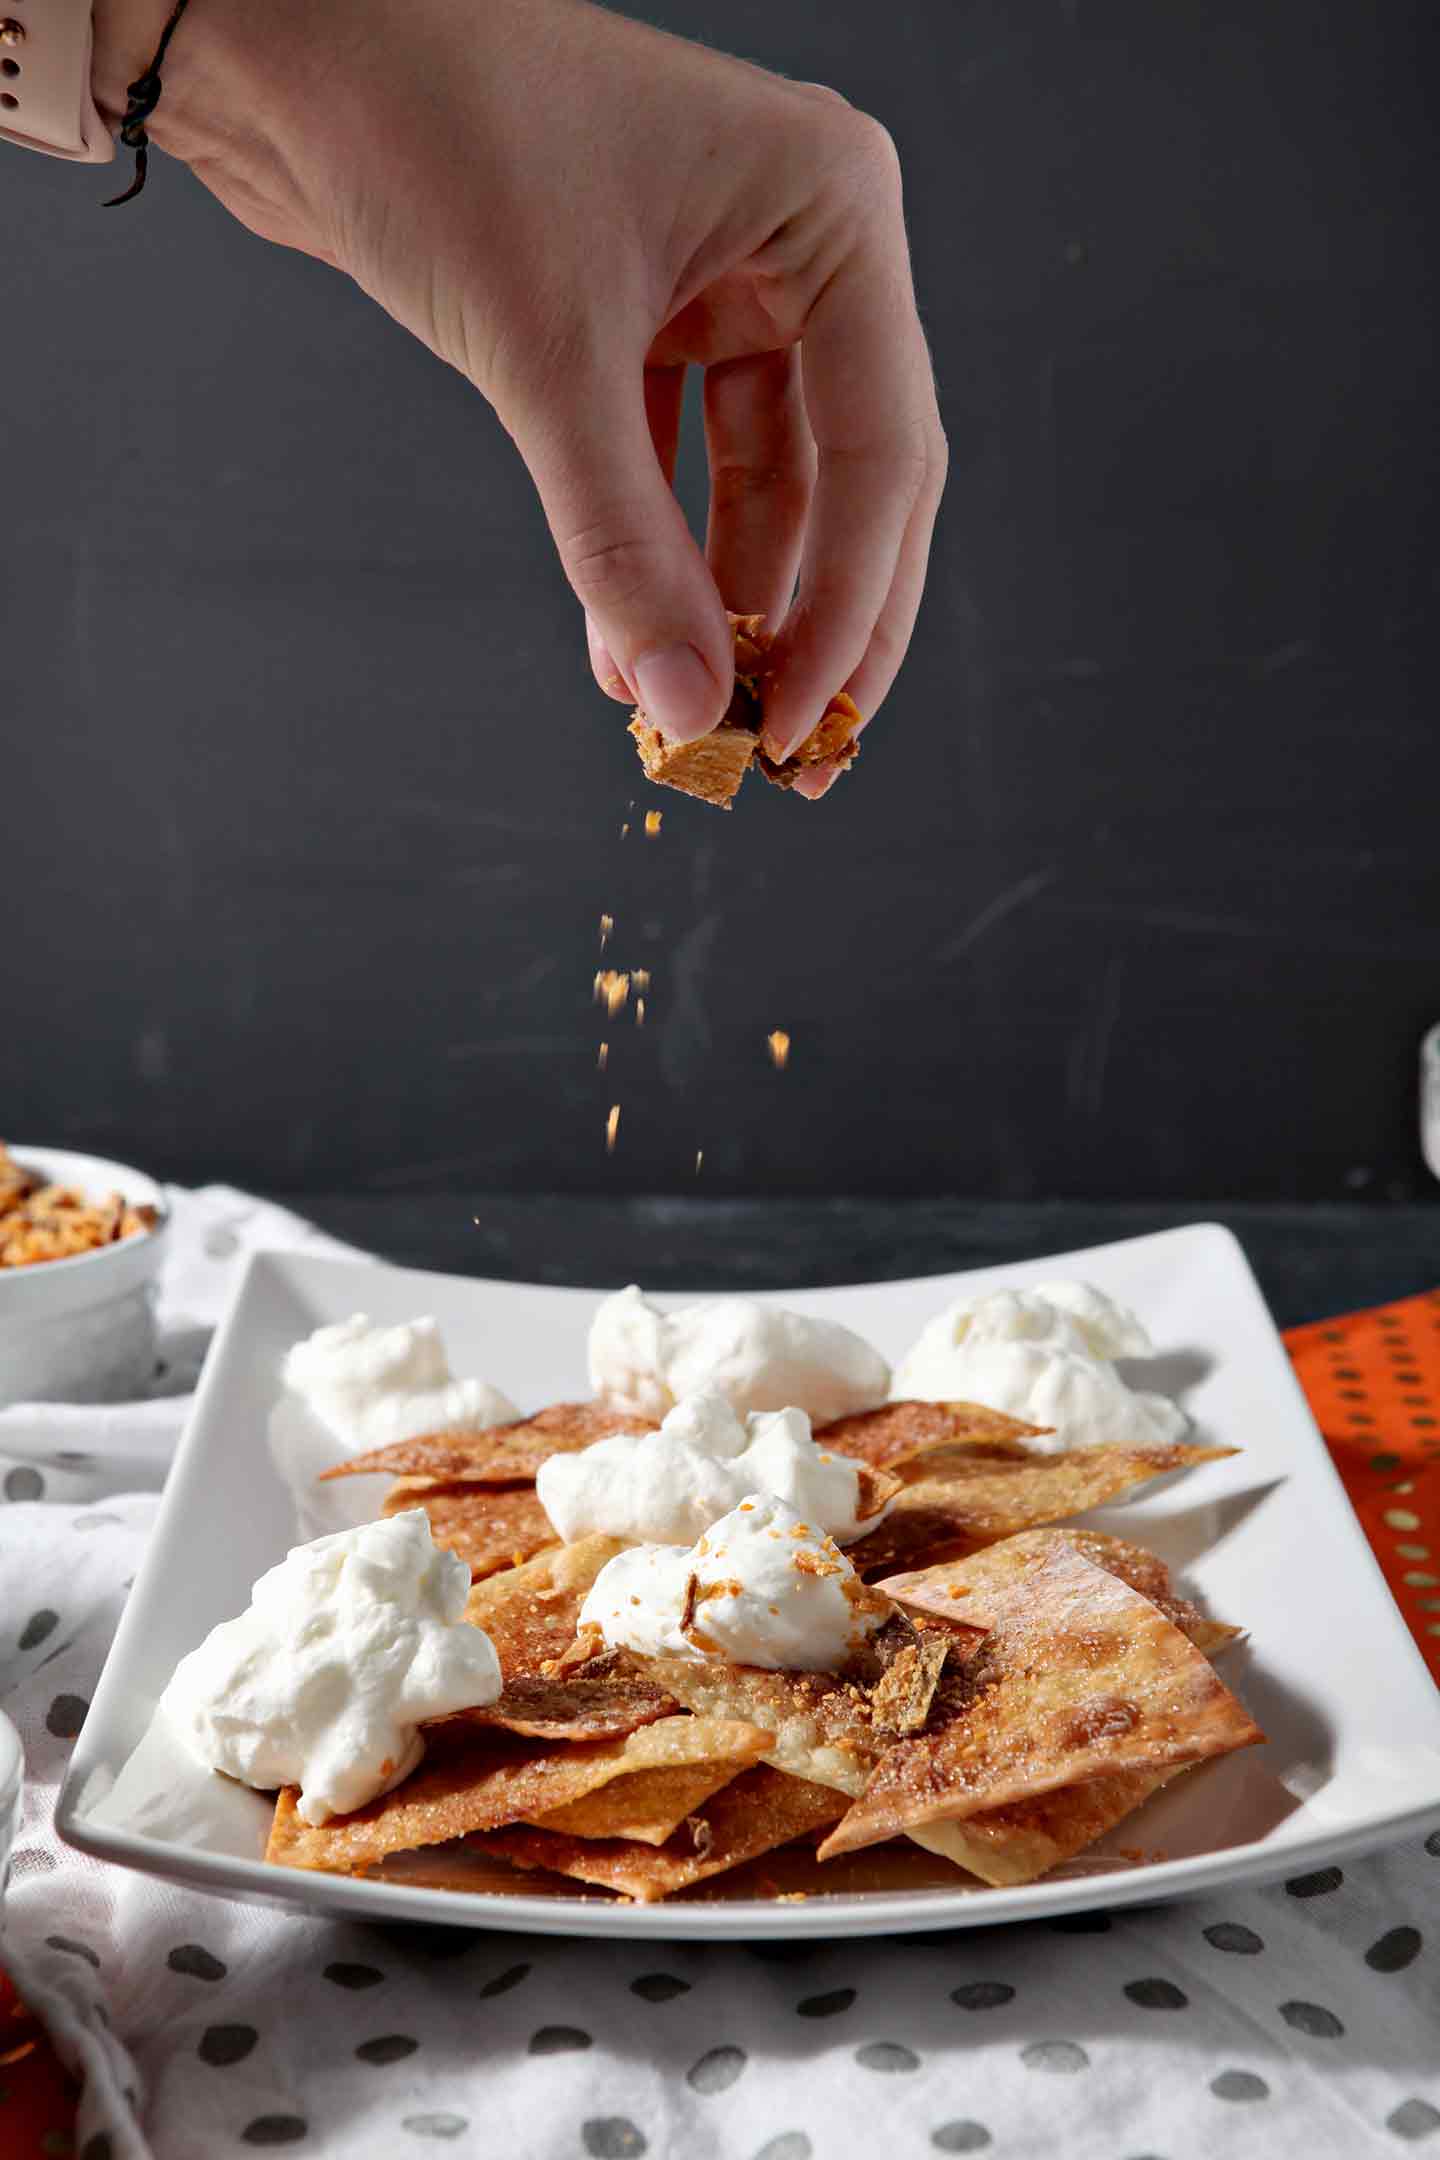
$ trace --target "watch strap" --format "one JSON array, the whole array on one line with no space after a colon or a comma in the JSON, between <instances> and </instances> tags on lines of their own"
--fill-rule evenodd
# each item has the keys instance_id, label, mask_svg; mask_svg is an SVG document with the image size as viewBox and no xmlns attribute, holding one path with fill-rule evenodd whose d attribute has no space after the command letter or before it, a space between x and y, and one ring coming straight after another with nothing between
<instances>
[{"instance_id":1,"label":"watch strap","mask_svg":"<svg viewBox=\"0 0 1440 2160\"><path fill-rule=\"evenodd\" d=\"M112 137L93 100L91 82L93 42L91 0L0 0L0 140L78 162L109 162L115 153Z\"/></svg>"}]
</instances>

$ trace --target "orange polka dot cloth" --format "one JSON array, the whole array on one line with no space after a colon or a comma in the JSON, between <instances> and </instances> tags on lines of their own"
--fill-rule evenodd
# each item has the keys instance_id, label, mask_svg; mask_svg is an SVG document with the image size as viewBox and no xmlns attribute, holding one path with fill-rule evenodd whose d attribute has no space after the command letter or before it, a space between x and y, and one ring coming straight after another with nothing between
<instances>
[{"instance_id":1,"label":"orange polka dot cloth","mask_svg":"<svg viewBox=\"0 0 1440 2160\"><path fill-rule=\"evenodd\" d=\"M1405 1301L1293 1329L1284 1337L1299 1379L1392 1592L1419 1645L1433 1677L1440 1683L1440 1288Z\"/></svg>"}]
</instances>

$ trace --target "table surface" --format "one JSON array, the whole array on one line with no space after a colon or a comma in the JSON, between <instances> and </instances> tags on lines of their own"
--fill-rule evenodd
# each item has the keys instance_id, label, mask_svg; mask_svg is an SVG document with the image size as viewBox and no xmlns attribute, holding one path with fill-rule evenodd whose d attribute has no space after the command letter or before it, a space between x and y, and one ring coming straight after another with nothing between
<instances>
[{"instance_id":1,"label":"table surface","mask_svg":"<svg viewBox=\"0 0 1440 2160\"><path fill-rule=\"evenodd\" d=\"M608 1286L638 1279L648 1290L782 1288L912 1276L1015 1262L1209 1219L1224 1222L1240 1237L1279 1327L1412 1295L1440 1283L1440 1203L1394 1206L1089 1203L978 1203L959 1200L614 1198L564 1195L358 1194L318 1192L285 1195L287 1202L337 1236L403 1265L516 1280Z\"/></svg>"}]
</instances>

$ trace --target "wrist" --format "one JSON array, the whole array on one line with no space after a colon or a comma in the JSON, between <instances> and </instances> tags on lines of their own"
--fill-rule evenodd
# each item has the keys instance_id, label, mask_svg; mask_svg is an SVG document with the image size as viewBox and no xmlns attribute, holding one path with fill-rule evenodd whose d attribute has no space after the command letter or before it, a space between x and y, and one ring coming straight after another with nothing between
<instances>
[{"instance_id":1,"label":"wrist","mask_svg":"<svg viewBox=\"0 0 1440 2160\"><path fill-rule=\"evenodd\" d=\"M128 85L146 70L158 46L174 0L93 0L94 45L91 88L96 105L113 129L126 111Z\"/></svg>"}]
</instances>

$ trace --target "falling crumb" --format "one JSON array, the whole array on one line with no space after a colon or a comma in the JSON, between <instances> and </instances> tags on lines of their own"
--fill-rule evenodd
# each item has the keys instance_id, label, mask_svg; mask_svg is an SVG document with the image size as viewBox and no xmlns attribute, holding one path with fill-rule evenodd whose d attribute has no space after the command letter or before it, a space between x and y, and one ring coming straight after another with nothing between
<instances>
[{"instance_id":1,"label":"falling crumb","mask_svg":"<svg viewBox=\"0 0 1440 2160\"><path fill-rule=\"evenodd\" d=\"M646 837L655 837L660 833L662 825L662 813L658 810L649 810L645 815L644 825Z\"/></svg>"},{"instance_id":2,"label":"falling crumb","mask_svg":"<svg viewBox=\"0 0 1440 2160\"><path fill-rule=\"evenodd\" d=\"M776 1029L767 1036L767 1045L772 1062L777 1070L785 1070L788 1060L791 1040L787 1032Z\"/></svg>"},{"instance_id":3,"label":"falling crumb","mask_svg":"<svg viewBox=\"0 0 1440 2160\"><path fill-rule=\"evenodd\" d=\"M637 998L635 1016L637 1026L643 1026L646 1012L646 1002L643 996Z\"/></svg>"},{"instance_id":4,"label":"falling crumb","mask_svg":"<svg viewBox=\"0 0 1440 2160\"><path fill-rule=\"evenodd\" d=\"M620 1118L620 1107L618 1103L610 1107L606 1122L606 1147L607 1153L614 1151Z\"/></svg>"},{"instance_id":5,"label":"falling crumb","mask_svg":"<svg viewBox=\"0 0 1440 2160\"><path fill-rule=\"evenodd\" d=\"M599 930L600 948L603 953L614 928L614 918L608 913L602 913L599 919Z\"/></svg>"},{"instance_id":6,"label":"falling crumb","mask_svg":"<svg viewBox=\"0 0 1440 2160\"><path fill-rule=\"evenodd\" d=\"M703 1166L704 1156L704 1151L701 1149L696 1152L694 1168L694 1173L698 1176L701 1172Z\"/></svg>"},{"instance_id":7,"label":"falling crumb","mask_svg":"<svg viewBox=\"0 0 1440 2160\"><path fill-rule=\"evenodd\" d=\"M628 1001L630 989L630 976L627 972L605 969L597 972L594 978L594 995L597 1002L604 1003L610 1016L614 1016Z\"/></svg>"},{"instance_id":8,"label":"falling crumb","mask_svg":"<svg viewBox=\"0 0 1440 2160\"><path fill-rule=\"evenodd\" d=\"M637 968L631 971L631 979L636 992L647 992L651 984L651 975L649 970Z\"/></svg>"},{"instance_id":9,"label":"falling crumb","mask_svg":"<svg viewBox=\"0 0 1440 2160\"><path fill-rule=\"evenodd\" d=\"M622 824L619 835L623 838L629 835L630 826L628 821Z\"/></svg>"},{"instance_id":10,"label":"falling crumb","mask_svg":"<svg viewBox=\"0 0 1440 2160\"><path fill-rule=\"evenodd\" d=\"M607 1041L602 1041L599 1046L597 1066L600 1071L605 1070L608 1062L608 1054L609 1046Z\"/></svg>"}]
</instances>

